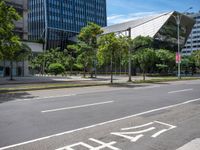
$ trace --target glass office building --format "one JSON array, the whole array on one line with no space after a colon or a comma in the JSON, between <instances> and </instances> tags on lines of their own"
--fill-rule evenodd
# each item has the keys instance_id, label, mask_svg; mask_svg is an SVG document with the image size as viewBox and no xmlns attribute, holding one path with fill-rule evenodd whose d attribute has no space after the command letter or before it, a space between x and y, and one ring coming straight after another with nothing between
<instances>
[{"instance_id":1,"label":"glass office building","mask_svg":"<svg viewBox=\"0 0 200 150\"><path fill-rule=\"evenodd\" d=\"M185 43L185 47L182 50L183 55L191 55L193 51L200 50L200 11L197 13L188 13L187 15L195 19L196 22L188 39L186 45Z\"/></svg>"},{"instance_id":2,"label":"glass office building","mask_svg":"<svg viewBox=\"0 0 200 150\"><path fill-rule=\"evenodd\" d=\"M37 41L39 40L43 41L46 49L58 47L62 49L66 47L67 42L73 37L79 33L82 27L86 26L88 22L93 22L103 27L107 25L106 4L106 0L29 0L28 7L29 7L28 22L29 40Z\"/></svg>"}]
</instances>

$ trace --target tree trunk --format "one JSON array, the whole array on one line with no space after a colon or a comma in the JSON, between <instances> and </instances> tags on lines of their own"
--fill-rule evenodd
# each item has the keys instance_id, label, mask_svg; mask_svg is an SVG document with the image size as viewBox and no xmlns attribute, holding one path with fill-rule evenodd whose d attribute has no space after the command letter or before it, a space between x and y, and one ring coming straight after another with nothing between
<instances>
[{"instance_id":1,"label":"tree trunk","mask_svg":"<svg viewBox=\"0 0 200 150\"><path fill-rule=\"evenodd\" d=\"M90 77L93 78L93 68L91 68L91 70Z\"/></svg>"},{"instance_id":2,"label":"tree trunk","mask_svg":"<svg viewBox=\"0 0 200 150\"><path fill-rule=\"evenodd\" d=\"M146 77L145 71L143 71L143 81L145 81L145 77Z\"/></svg>"},{"instance_id":3,"label":"tree trunk","mask_svg":"<svg viewBox=\"0 0 200 150\"><path fill-rule=\"evenodd\" d=\"M111 84L113 84L113 58L112 57L114 56L111 56L111 62L110 66L111 78Z\"/></svg>"},{"instance_id":4,"label":"tree trunk","mask_svg":"<svg viewBox=\"0 0 200 150\"><path fill-rule=\"evenodd\" d=\"M23 58L23 62L21 63L23 63L22 68L22 72L21 76L23 76L24 78L25 74L25 69L24 71L25 67L25 60Z\"/></svg>"},{"instance_id":5,"label":"tree trunk","mask_svg":"<svg viewBox=\"0 0 200 150\"><path fill-rule=\"evenodd\" d=\"M72 76L72 64L70 67L70 76Z\"/></svg>"},{"instance_id":6,"label":"tree trunk","mask_svg":"<svg viewBox=\"0 0 200 150\"><path fill-rule=\"evenodd\" d=\"M6 66L6 63L4 59L4 64L3 73L3 77L5 77L5 72L6 68L5 70Z\"/></svg>"},{"instance_id":7,"label":"tree trunk","mask_svg":"<svg viewBox=\"0 0 200 150\"><path fill-rule=\"evenodd\" d=\"M10 61L10 80L13 80L13 61Z\"/></svg>"},{"instance_id":8,"label":"tree trunk","mask_svg":"<svg viewBox=\"0 0 200 150\"><path fill-rule=\"evenodd\" d=\"M84 65L84 72L83 76L85 79L86 75L86 67Z\"/></svg>"}]
</instances>

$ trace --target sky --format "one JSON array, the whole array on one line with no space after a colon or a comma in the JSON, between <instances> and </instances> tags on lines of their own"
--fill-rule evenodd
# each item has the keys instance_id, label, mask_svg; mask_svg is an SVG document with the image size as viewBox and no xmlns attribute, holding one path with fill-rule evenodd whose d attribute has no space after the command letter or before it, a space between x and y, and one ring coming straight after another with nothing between
<instances>
[{"instance_id":1,"label":"sky","mask_svg":"<svg viewBox=\"0 0 200 150\"><path fill-rule=\"evenodd\" d=\"M108 25L111 25L136 19L144 17L150 15L152 15L160 13L172 11L177 10L175 11L183 12L189 8L191 7L193 8L187 12L196 12L200 11L200 0L107 0L107 11L108 21Z\"/></svg>"}]
</instances>

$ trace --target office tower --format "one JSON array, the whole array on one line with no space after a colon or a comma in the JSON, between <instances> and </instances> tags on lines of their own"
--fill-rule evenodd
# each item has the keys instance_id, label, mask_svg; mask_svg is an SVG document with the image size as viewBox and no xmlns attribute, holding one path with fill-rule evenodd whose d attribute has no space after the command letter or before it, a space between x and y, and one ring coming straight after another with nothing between
<instances>
[{"instance_id":1,"label":"office tower","mask_svg":"<svg viewBox=\"0 0 200 150\"><path fill-rule=\"evenodd\" d=\"M193 19L197 22L196 23L193 28L191 33L184 48L182 50L183 55L191 55L192 52L198 50L200 50L200 10L198 13L194 13L186 14L189 16L193 18L195 18Z\"/></svg>"},{"instance_id":2,"label":"office tower","mask_svg":"<svg viewBox=\"0 0 200 150\"><path fill-rule=\"evenodd\" d=\"M47 49L59 47L62 49L66 48L66 44L71 41L73 37L79 33L82 27L86 26L88 22L93 22L103 27L107 25L106 4L106 0L29 0L28 7L29 7L28 22L29 40L36 41L44 41L44 48Z\"/></svg>"}]
</instances>

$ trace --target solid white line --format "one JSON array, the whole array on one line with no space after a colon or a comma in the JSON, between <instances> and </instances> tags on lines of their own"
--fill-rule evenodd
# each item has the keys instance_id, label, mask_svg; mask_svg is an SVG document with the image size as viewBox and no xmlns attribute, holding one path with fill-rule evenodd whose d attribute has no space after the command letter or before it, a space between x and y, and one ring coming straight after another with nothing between
<instances>
[{"instance_id":1,"label":"solid white line","mask_svg":"<svg viewBox=\"0 0 200 150\"><path fill-rule=\"evenodd\" d=\"M185 90L181 90L168 92L168 94L178 93L182 92L191 91L194 89L183 89Z\"/></svg>"},{"instance_id":2,"label":"solid white line","mask_svg":"<svg viewBox=\"0 0 200 150\"><path fill-rule=\"evenodd\" d=\"M113 101L107 101L105 102L95 103L82 105L70 107L67 107L55 109L40 111L43 113L54 112L58 111L67 110L79 108L81 108L93 106L106 104L115 102Z\"/></svg>"},{"instance_id":3,"label":"solid white line","mask_svg":"<svg viewBox=\"0 0 200 150\"><path fill-rule=\"evenodd\" d=\"M167 106L155 109L143 112L128 116L125 117L112 120L100 123L89 126L84 127L68 131L56 134L55 134L32 140L20 143L11 145L9 146L1 147L0 150L4 150L6 149L15 147L27 144L32 143L43 140L55 137L61 136L63 135L72 133L88 129L100 126L111 123L127 119L131 119L130 118L139 116L155 112L168 109L171 108L172 108L184 105L195 102L200 101L200 98L196 98L198 99L189 100L181 103L179 103L172 105Z\"/></svg>"}]
</instances>

